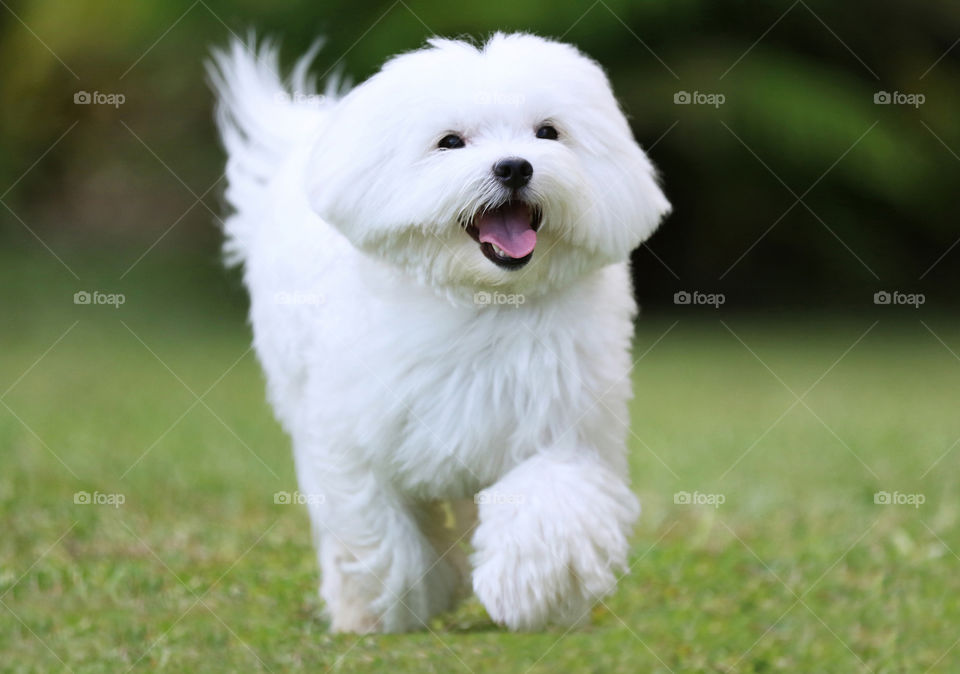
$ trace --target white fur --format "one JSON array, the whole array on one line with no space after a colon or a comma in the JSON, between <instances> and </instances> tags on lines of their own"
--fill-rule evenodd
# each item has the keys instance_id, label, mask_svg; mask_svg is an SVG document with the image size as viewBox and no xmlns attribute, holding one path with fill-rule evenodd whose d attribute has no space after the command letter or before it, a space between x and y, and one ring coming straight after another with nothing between
<instances>
[{"instance_id":1,"label":"white fur","mask_svg":"<svg viewBox=\"0 0 960 674\"><path fill-rule=\"evenodd\" d=\"M614 571L625 568L629 531L640 509L628 487L625 442L634 306L627 257L669 210L650 163L632 136L601 69L572 47L529 35L495 35L482 47L444 39L389 61L380 72L341 98L332 84L324 97L311 97L304 59L286 86L278 76L276 49L236 43L217 55L210 74L220 97L219 120L229 158L227 199L235 211L226 221L227 250L233 262L243 262L256 350L267 376L269 398L293 442L300 491L317 497L309 505L322 573L321 592L336 631L400 631L423 628L433 614L452 608L470 584L495 620L513 629L536 629L551 621L574 622L615 585ZM459 222L505 196L490 174L494 161L520 155L535 167L527 195L543 209L543 219L532 261L521 270L503 270L486 258ZM468 144L460 150L437 150L437 141L448 133L460 133ZM561 132L559 141L535 138L536 128L547 120ZM513 296L513 304L477 304L477 292ZM463 548L472 533L473 555L468 559Z\"/></svg>"}]
</instances>

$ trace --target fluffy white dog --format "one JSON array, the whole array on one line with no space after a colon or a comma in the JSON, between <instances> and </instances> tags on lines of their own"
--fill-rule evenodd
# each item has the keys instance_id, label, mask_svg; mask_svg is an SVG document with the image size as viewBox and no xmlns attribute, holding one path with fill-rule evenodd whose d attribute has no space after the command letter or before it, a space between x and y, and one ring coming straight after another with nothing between
<instances>
[{"instance_id":1,"label":"fluffy white dog","mask_svg":"<svg viewBox=\"0 0 960 674\"><path fill-rule=\"evenodd\" d=\"M628 266L629 253L652 233L669 208L650 162L634 139L600 66L570 46L526 34L496 34L483 46L435 38L425 48L390 59L376 75L343 95L333 83L324 95L315 95L305 72L312 54L299 62L286 83L278 75L276 49L236 43L216 55L211 74L220 99L219 122L227 152L228 201L235 211L226 222L227 253L245 268L255 343L276 415L292 438L300 491L308 498L322 576L320 591L335 631L388 632L422 629L432 615L452 608L471 586L494 620L513 629L536 629L550 622L577 623L616 583L615 573L626 567L629 534L640 509L628 486L626 443L634 305Z\"/></svg>"}]
</instances>

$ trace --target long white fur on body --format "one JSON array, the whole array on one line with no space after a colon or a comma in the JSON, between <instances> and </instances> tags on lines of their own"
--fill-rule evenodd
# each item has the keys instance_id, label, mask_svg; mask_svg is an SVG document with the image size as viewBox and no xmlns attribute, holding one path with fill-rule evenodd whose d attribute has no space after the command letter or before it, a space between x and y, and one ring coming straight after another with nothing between
<instances>
[{"instance_id":1,"label":"long white fur on body","mask_svg":"<svg viewBox=\"0 0 960 674\"><path fill-rule=\"evenodd\" d=\"M496 34L482 47L445 39L390 60L378 74L341 97L332 84L323 97L313 95L302 60L287 83L278 76L276 49L236 43L216 55L210 72L220 100L218 119L228 155L226 245L230 262L243 263L256 351L266 374L270 402L292 440L300 491L307 495L321 569L321 592L334 631L389 632L424 629L431 616L454 607L471 586L494 620L513 629L537 629L551 622L576 623L615 586L616 574L626 569L628 538L640 508L627 485L626 447L634 306L628 268L629 252L653 232L669 209L648 159L634 140L600 67L572 47L533 36ZM533 257L521 270L504 270L485 257L462 226L486 207L507 199L490 170L502 157L524 157L534 169L523 197L543 212ZM463 135L466 147L439 151L437 141L449 132ZM537 138L536 128L547 121L558 129L559 140Z\"/></svg>"}]
</instances>

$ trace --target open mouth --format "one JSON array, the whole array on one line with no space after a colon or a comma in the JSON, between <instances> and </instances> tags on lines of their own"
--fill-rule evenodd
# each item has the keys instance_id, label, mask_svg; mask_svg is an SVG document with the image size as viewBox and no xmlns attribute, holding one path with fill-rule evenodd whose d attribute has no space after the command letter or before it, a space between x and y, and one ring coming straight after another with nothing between
<instances>
[{"instance_id":1,"label":"open mouth","mask_svg":"<svg viewBox=\"0 0 960 674\"><path fill-rule=\"evenodd\" d=\"M466 232L478 243L483 254L496 265L507 270L517 270L526 265L531 259L537 240L537 231L540 225L541 217L540 209L524 202L514 200L494 208L483 211L464 227Z\"/></svg>"}]
</instances>

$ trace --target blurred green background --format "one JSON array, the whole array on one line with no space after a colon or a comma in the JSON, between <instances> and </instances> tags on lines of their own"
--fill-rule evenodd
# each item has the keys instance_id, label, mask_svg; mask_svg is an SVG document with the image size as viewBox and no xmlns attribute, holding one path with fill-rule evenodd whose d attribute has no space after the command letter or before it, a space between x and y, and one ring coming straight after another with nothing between
<instances>
[{"instance_id":1,"label":"blurred green background","mask_svg":"<svg viewBox=\"0 0 960 674\"><path fill-rule=\"evenodd\" d=\"M0 236L4 248L36 253L46 243L69 266L106 253L118 279L149 247L151 259L197 257L215 277L219 237L213 213L220 213L222 156L211 121L211 100L202 65L210 47L253 29L280 37L288 64L319 35L328 40L316 63L317 73L338 67L359 82L393 53L418 47L429 34L484 36L494 30L528 30L573 42L604 65L641 141L660 168L676 212L637 257L638 292L646 305L669 304L678 288L727 293L727 309L778 306L869 308L876 289L924 292L931 304L953 304L958 286L956 239L960 236L953 193L960 173L959 87L960 4L952 1L847 3L677 0L672 2L536 0L455 5L445 2L301 1L280 3L204 1L116 3L94 0L79 3L33 0L0 10L0 50L5 68L0 84L0 190ZM124 95L121 106L74 104L77 91ZM677 92L723 95L723 105L675 105ZM922 104L874 104L876 92L924 96ZM197 278L196 293L204 293L213 279Z\"/></svg>"}]
</instances>

